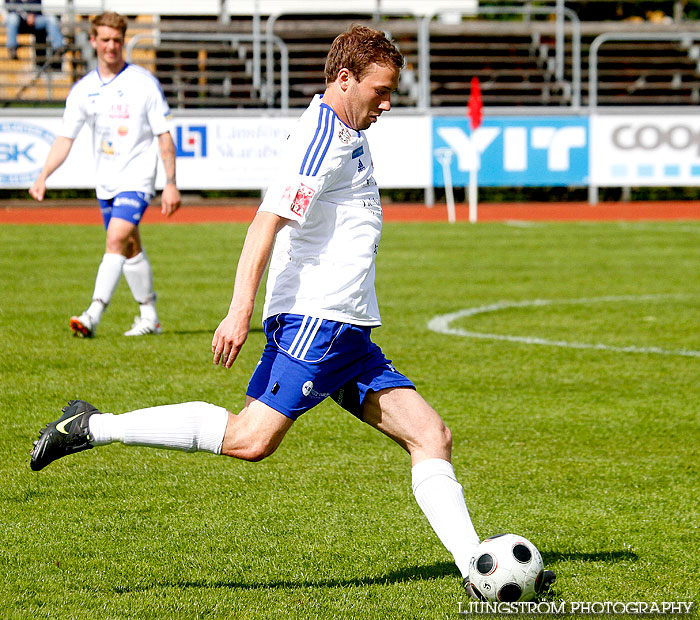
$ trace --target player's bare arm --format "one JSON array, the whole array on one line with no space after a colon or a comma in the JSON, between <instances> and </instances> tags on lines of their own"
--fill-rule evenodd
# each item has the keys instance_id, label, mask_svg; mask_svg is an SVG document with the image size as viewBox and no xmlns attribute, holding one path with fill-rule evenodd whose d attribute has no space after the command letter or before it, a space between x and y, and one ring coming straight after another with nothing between
<instances>
[{"instance_id":1,"label":"player's bare arm","mask_svg":"<svg viewBox=\"0 0 700 620\"><path fill-rule=\"evenodd\" d=\"M270 212L258 212L248 230L237 268L232 299L228 313L215 332L212 343L212 348L214 365L221 363L226 369L231 367L247 338L256 297L260 284L272 251L276 233L290 221Z\"/></svg>"},{"instance_id":2,"label":"player's bare arm","mask_svg":"<svg viewBox=\"0 0 700 620\"><path fill-rule=\"evenodd\" d=\"M181 196L176 184L176 156L174 144L170 133L166 132L158 136L158 144L166 175L166 182L161 197L161 210L163 215L170 216L178 210L181 205Z\"/></svg>"},{"instance_id":3,"label":"player's bare arm","mask_svg":"<svg viewBox=\"0 0 700 620\"><path fill-rule=\"evenodd\" d=\"M52 145L43 168L37 178L28 190L31 196L38 201L42 201L45 195L47 178L65 161L72 147L74 141L70 138L58 136Z\"/></svg>"}]
</instances>

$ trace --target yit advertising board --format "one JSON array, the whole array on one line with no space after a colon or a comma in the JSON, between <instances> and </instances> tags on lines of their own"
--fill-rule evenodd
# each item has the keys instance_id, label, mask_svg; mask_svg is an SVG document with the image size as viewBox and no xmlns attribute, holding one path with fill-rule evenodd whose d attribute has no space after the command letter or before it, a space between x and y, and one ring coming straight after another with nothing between
<instances>
[{"instance_id":1,"label":"yit advertising board","mask_svg":"<svg viewBox=\"0 0 700 620\"><path fill-rule=\"evenodd\" d=\"M445 187L445 172L443 166L449 165L452 184L467 186L476 155L477 182L481 186L581 186L589 183L589 135L587 118L577 117L505 117L486 117L480 127L472 132L467 117L433 117L433 178L435 187Z\"/></svg>"}]
</instances>

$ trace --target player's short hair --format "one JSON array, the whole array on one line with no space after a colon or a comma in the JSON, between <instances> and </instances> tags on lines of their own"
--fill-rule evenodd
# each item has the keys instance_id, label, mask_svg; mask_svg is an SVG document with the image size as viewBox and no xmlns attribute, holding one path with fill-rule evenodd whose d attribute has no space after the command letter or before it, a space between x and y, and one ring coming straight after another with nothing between
<instances>
[{"instance_id":1,"label":"player's short hair","mask_svg":"<svg viewBox=\"0 0 700 620\"><path fill-rule=\"evenodd\" d=\"M362 25L354 25L348 30L337 36L333 42L328 53L325 66L325 74L326 84L331 84L337 79L339 71L343 68L348 69L358 81L362 80L370 65L375 64L394 68L401 70L404 64L404 58L395 45L383 32Z\"/></svg>"},{"instance_id":2,"label":"player's short hair","mask_svg":"<svg viewBox=\"0 0 700 620\"><path fill-rule=\"evenodd\" d=\"M110 27L119 30L124 38L126 32L128 23L127 18L115 12L106 12L95 17L91 22L90 35L94 37L97 35L97 28L103 26Z\"/></svg>"}]
</instances>

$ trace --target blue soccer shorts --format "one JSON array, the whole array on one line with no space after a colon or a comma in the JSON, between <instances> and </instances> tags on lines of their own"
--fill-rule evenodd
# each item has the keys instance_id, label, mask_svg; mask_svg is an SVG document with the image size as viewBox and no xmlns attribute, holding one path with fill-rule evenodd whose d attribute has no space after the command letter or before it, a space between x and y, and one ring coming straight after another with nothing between
<instances>
[{"instance_id":1,"label":"blue soccer shorts","mask_svg":"<svg viewBox=\"0 0 700 620\"><path fill-rule=\"evenodd\" d=\"M416 388L409 379L396 370L377 345L370 340L371 328L295 314L280 314L269 318L263 323L267 342L261 358L249 382L247 395L264 403L294 421L304 413L329 397L351 413L362 420L362 406L366 393L393 387Z\"/></svg>"},{"instance_id":2,"label":"blue soccer shorts","mask_svg":"<svg viewBox=\"0 0 700 620\"><path fill-rule=\"evenodd\" d=\"M132 191L122 192L107 200L99 199L98 200L105 228L106 230L110 221L113 217L128 221L136 225L139 224L152 198L150 194Z\"/></svg>"}]
</instances>

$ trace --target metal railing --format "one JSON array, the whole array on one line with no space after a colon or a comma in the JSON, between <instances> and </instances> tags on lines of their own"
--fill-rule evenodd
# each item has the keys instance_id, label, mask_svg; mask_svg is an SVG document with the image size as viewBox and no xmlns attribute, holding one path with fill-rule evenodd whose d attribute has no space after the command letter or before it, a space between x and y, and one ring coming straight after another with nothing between
<instances>
[{"instance_id":1,"label":"metal railing","mask_svg":"<svg viewBox=\"0 0 700 620\"><path fill-rule=\"evenodd\" d=\"M588 107L592 114L598 106L598 55L600 47L607 42L614 41L677 41L685 43L690 47L690 43L694 40L700 40L700 32L682 32L678 33L604 33L596 37L591 44L589 51L588 102Z\"/></svg>"},{"instance_id":2,"label":"metal railing","mask_svg":"<svg viewBox=\"0 0 700 620\"><path fill-rule=\"evenodd\" d=\"M564 18L568 17L571 21L572 27L572 65L571 104L573 108L578 108L581 103L581 31L580 22L575 12L563 6L563 0L557 0L555 35L555 77L562 85L566 84L564 77ZM430 22L442 13L435 11L424 16L421 21L418 39L420 98L418 104L419 109L428 109L430 105L430 58L431 54L430 37ZM492 7L485 6L478 9L479 14L518 14L522 15L539 14L552 15L552 7L525 6Z\"/></svg>"},{"instance_id":3,"label":"metal railing","mask_svg":"<svg viewBox=\"0 0 700 620\"><path fill-rule=\"evenodd\" d=\"M275 29L281 17L294 16L293 12L270 14L264 21L259 13L246 23L253 31L246 33L224 32L176 32L164 31L161 25L155 25L146 32L137 32L130 40L126 48L127 60L135 47L144 45L144 39L152 39L157 47L159 41L218 42L227 42L233 47L245 44L248 64L247 73L254 97L251 103L287 111L290 105L290 80L290 50L294 45L275 34ZM463 17L517 15L529 23L531 16L555 16L553 58L549 54L551 47L544 46L547 60L553 63L553 68L542 67L542 75L553 84L562 88L558 110L579 110L582 105L582 63L581 22L574 11L564 6L564 0L553 0L549 6L518 5L504 6L486 6L456 12ZM417 82L408 104L422 111L429 109L440 99L432 90L431 63L440 58L435 41L431 41L431 35L437 39L434 20L456 13L436 10L422 17L413 16L401 21L411 33L411 45L415 44ZM686 42L690 54L699 47L692 44L700 38L700 31L677 32L607 32L596 37L590 46L588 58L590 69L587 77L588 91L587 107L594 110L599 104L600 93L605 81L600 83L599 56L601 45L616 41L673 41ZM552 26L540 21L522 29L534 36L544 31L551 37ZM382 18L407 15L397 12L373 12L366 15L381 28ZM83 39L82 43L76 37L73 46L91 52L84 25L78 33ZM454 96L466 96L468 85L459 84ZM52 93L52 78L49 72L42 72L46 77L47 92ZM75 26L64 13L64 30ZM66 0L67 9L83 3ZM91 0L92 6L104 5L104 0ZM540 105L544 107L546 100L543 94ZM463 30L455 29L455 38ZM4 7L9 8L13 3L7 2ZM468 25L463 32L471 32ZM221 21L218 27L227 27ZM509 99L505 105L513 105ZM571 45L567 45L569 36Z\"/></svg>"},{"instance_id":4,"label":"metal railing","mask_svg":"<svg viewBox=\"0 0 700 620\"><path fill-rule=\"evenodd\" d=\"M448 11L432 10L420 19L418 34L419 71L419 93L417 107L423 110L430 108L430 61L431 55L430 32L430 23L437 17L456 14L472 17L476 14L499 15L518 14L528 17L533 14L550 15L554 12L556 17L555 32L555 78L562 86L564 91L571 90L571 107L578 108L581 104L581 29L580 22L575 12L565 7L563 0L556 0L556 5L552 7L530 6L532 5L493 7L487 6L459 11L453 10ZM274 60L269 42L266 57L267 84L263 96L269 108L274 105ZM568 84L565 79L565 22L567 18L571 21L572 39L572 83ZM279 12L268 17L265 27L265 34L259 33L258 38L267 37L270 42L276 23L282 17L294 14ZM373 19L389 16L393 13L378 11L369 15ZM260 20L254 16L253 23L254 32L260 28Z\"/></svg>"},{"instance_id":5,"label":"metal railing","mask_svg":"<svg viewBox=\"0 0 700 620\"><path fill-rule=\"evenodd\" d=\"M154 47L162 41L170 41L181 42L185 41L198 42L228 42L233 47L245 42L256 44L261 42L267 42L273 48L275 44L280 51L281 65L280 94L280 109L286 112L289 108L289 56L287 46L279 36L257 33L249 34L227 33L191 33L169 32L157 32L153 33L140 33L133 36L127 45L125 51L125 58L130 62L134 49L145 39L154 40ZM252 79L254 88L260 93L260 87L262 83L261 66L259 62L253 64ZM271 80L268 75L268 86ZM272 87L274 92L274 82Z\"/></svg>"}]
</instances>

